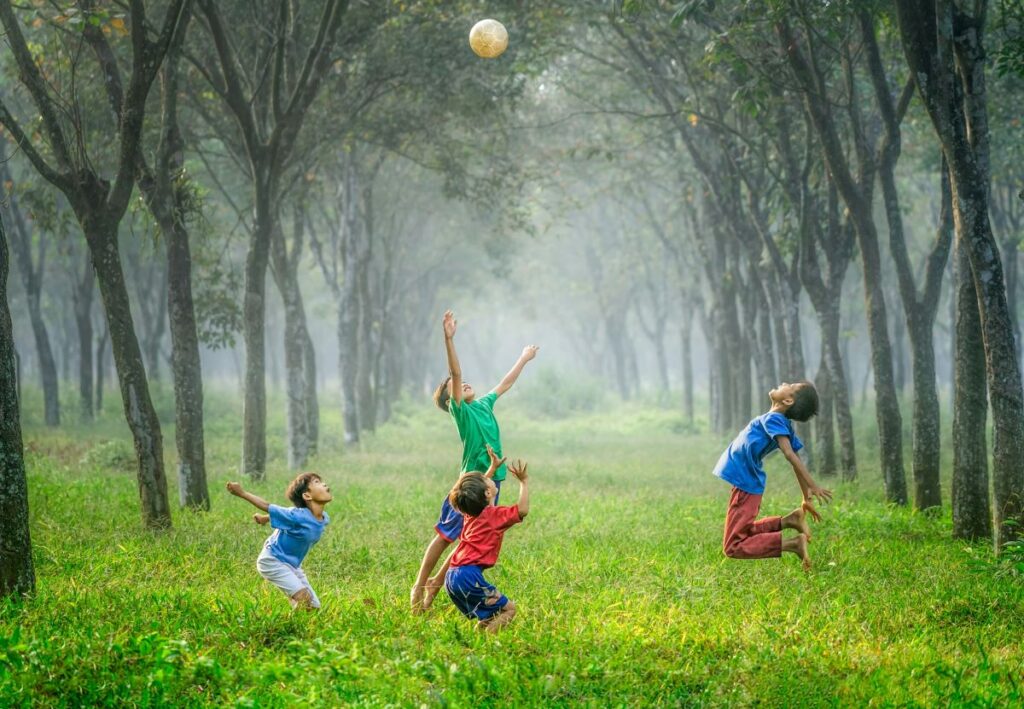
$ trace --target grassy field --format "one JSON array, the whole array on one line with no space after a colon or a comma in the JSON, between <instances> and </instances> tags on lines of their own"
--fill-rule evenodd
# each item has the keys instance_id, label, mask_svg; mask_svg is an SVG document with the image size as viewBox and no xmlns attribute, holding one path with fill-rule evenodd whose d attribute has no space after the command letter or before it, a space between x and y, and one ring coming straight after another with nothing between
<instances>
[{"instance_id":1,"label":"grassy field","mask_svg":"<svg viewBox=\"0 0 1024 709\"><path fill-rule=\"evenodd\" d=\"M636 405L559 421L546 421L510 404L500 415L507 454L529 459L534 508L526 522L508 533L499 564L488 577L520 607L520 616L498 637L476 633L442 595L430 615L415 618L406 611L408 592L443 495L455 480L460 450L454 427L437 411L408 404L358 451L340 452L338 415L324 410L323 454L310 465L333 486L332 523L304 565L325 607L317 614L291 613L282 594L260 578L253 565L267 531L250 522L251 507L223 491L239 460L240 418L233 396L209 394L208 457L214 506L211 514L175 513L173 532L157 534L142 531L134 475L125 454L126 429L113 396L100 423L55 432L42 430L29 392L26 438L38 594L27 602L0 604L0 706L567 706L714 706L947 705L1002 706L1024 703L1024 578L996 572L988 547L951 542L948 508L937 519L884 505L874 456L861 451L862 481L839 486L811 545L815 569L806 575L794 557L754 562L727 560L721 553L721 531L729 488L709 474L724 440L686 431L676 413ZM251 489L274 501L284 503L283 427L279 401L271 413L269 480ZM798 489L783 460L769 464L765 512L784 513L798 503ZM168 469L174 470L173 430L165 429ZM502 501L514 502L518 486L510 480Z\"/></svg>"}]
</instances>

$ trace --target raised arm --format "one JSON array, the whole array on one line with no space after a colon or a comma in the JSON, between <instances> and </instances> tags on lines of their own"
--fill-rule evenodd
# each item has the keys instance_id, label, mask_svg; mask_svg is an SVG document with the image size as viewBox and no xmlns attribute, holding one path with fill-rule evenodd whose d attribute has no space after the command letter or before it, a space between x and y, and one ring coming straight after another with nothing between
<instances>
[{"instance_id":1,"label":"raised arm","mask_svg":"<svg viewBox=\"0 0 1024 709\"><path fill-rule=\"evenodd\" d=\"M456 330L457 322L454 318L452 311L447 310L443 319L443 327L445 338L445 344L449 370L451 378L451 398L459 405L462 401L462 385L461 370L454 344L454 337Z\"/></svg>"},{"instance_id":2,"label":"raised arm","mask_svg":"<svg viewBox=\"0 0 1024 709\"><path fill-rule=\"evenodd\" d=\"M228 482L226 486L227 490L232 494L246 500L259 509L264 512L268 512L269 508L269 503L261 498L244 490L241 484L237 482Z\"/></svg>"},{"instance_id":3,"label":"raised arm","mask_svg":"<svg viewBox=\"0 0 1024 709\"><path fill-rule=\"evenodd\" d=\"M816 521L821 519L811 503L813 497L822 502L829 502L833 496L831 490L819 487L811 476L803 461L792 447L789 436L775 436L780 450L792 467L802 491L804 503L804 507Z\"/></svg>"},{"instance_id":4,"label":"raised arm","mask_svg":"<svg viewBox=\"0 0 1024 709\"><path fill-rule=\"evenodd\" d=\"M517 504L520 518L525 518L529 511L529 499L528 476L527 469L528 465L520 460L515 461L517 462L508 465L508 471L518 479L520 483L520 494Z\"/></svg>"},{"instance_id":5,"label":"raised arm","mask_svg":"<svg viewBox=\"0 0 1024 709\"><path fill-rule=\"evenodd\" d=\"M500 396L509 390L517 380L527 362L531 360L535 357L539 347L535 345L529 345L524 348L520 356L514 366L504 377L499 384L495 387L494 391Z\"/></svg>"},{"instance_id":6,"label":"raised arm","mask_svg":"<svg viewBox=\"0 0 1024 709\"><path fill-rule=\"evenodd\" d=\"M500 459L489 444L485 444L486 449L490 462L489 466L486 472L484 473L485 477L492 478L496 472L505 462L507 458L502 456Z\"/></svg>"}]
</instances>

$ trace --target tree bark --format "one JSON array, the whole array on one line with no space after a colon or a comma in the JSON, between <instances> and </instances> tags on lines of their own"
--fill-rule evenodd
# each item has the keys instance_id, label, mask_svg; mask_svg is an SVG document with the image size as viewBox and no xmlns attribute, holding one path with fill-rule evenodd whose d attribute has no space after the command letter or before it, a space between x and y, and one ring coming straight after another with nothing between
<instances>
[{"instance_id":1,"label":"tree bark","mask_svg":"<svg viewBox=\"0 0 1024 709\"><path fill-rule=\"evenodd\" d=\"M313 342L307 328L306 340L304 351L304 367L305 409L307 418L306 425L309 457L316 456L318 452L319 420L318 386L316 357Z\"/></svg>"},{"instance_id":2,"label":"tree bark","mask_svg":"<svg viewBox=\"0 0 1024 709\"><path fill-rule=\"evenodd\" d=\"M129 299L120 262L116 225L107 223L91 223L85 219L85 233L104 304L120 386L125 415L132 434L139 463L138 480L144 524L151 528L167 528L171 523L163 458L162 435L158 418L150 397L142 356L132 319Z\"/></svg>"},{"instance_id":3,"label":"tree bark","mask_svg":"<svg viewBox=\"0 0 1024 709\"><path fill-rule=\"evenodd\" d=\"M102 415L106 367L106 348L109 341L109 331L104 327L103 335L97 339L95 351L95 404L94 411L97 416Z\"/></svg>"},{"instance_id":4,"label":"tree bark","mask_svg":"<svg viewBox=\"0 0 1024 709\"><path fill-rule=\"evenodd\" d=\"M942 146L949 167L953 198L953 215L957 239L967 248L977 295L985 353L987 382L993 417L993 483L997 550L1021 534L1009 521L1024 518L1024 394L998 247L989 222L989 141L983 36L986 2L975 4L976 15L949 1L908 0L897 4L899 26L908 63Z\"/></svg>"},{"instance_id":5,"label":"tree bark","mask_svg":"<svg viewBox=\"0 0 1024 709\"><path fill-rule=\"evenodd\" d=\"M84 263L79 281L75 283L73 293L74 316L78 338L79 364L79 388L80 418L84 423L93 420L93 384L92 349L93 343L92 310L95 276L93 269L89 263Z\"/></svg>"},{"instance_id":6,"label":"tree bark","mask_svg":"<svg viewBox=\"0 0 1024 709\"><path fill-rule=\"evenodd\" d=\"M692 425L694 418L693 369L691 339L692 335L693 313L689 306L684 302L682 316L683 320L680 331L681 372L682 410L685 422Z\"/></svg>"},{"instance_id":7,"label":"tree bark","mask_svg":"<svg viewBox=\"0 0 1024 709\"><path fill-rule=\"evenodd\" d=\"M953 429L952 517L954 537L966 539L992 539L992 527L989 498L988 456L986 437L987 401L986 394L986 365L977 295L966 246L958 235L955 252L955 272L956 294Z\"/></svg>"},{"instance_id":8,"label":"tree bark","mask_svg":"<svg viewBox=\"0 0 1024 709\"><path fill-rule=\"evenodd\" d=\"M2 218L0 218L0 597L31 594L36 586L32 556L29 523L28 495L21 427L12 321L6 297L9 266L7 239Z\"/></svg>"},{"instance_id":9,"label":"tree bark","mask_svg":"<svg viewBox=\"0 0 1024 709\"><path fill-rule=\"evenodd\" d=\"M834 476L836 472L833 397L825 349L822 347L821 358L815 380L816 388L819 395L819 410L815 423L815 437L819 447L818 469L823 476Z\"/></svg>"}]
</instances>

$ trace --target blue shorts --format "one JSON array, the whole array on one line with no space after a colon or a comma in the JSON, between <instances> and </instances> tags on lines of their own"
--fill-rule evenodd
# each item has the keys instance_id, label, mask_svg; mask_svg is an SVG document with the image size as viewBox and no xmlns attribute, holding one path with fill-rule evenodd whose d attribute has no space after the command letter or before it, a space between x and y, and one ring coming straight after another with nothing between
<instances>
[{"instance_id":1,"label":"blue shorts","mask_svg":"<svg viewBox=\"0 0 1024 709\"><path fill-rule=\"evenodd\" d=\"M509 599L483 578L482 567L474 565L449 568L445 578L445 588L454 605L469 619L488 620L509 604Z\"/></svg>"},{"instance_id":2,"label":"blue shorts","mask_svg":"<svg viewBox=\"0 0 1024 709\"><path fill-rule=\"evenodd\" d=\"M454 542L459 539L463 525L464 515L450 505L447 495L442 504L438 521L435 527L435 532L449 542ZM495 505L500 494L501 481L494 481L498 489L498 494L495 499Z\"/></svg>"}]
</instances>

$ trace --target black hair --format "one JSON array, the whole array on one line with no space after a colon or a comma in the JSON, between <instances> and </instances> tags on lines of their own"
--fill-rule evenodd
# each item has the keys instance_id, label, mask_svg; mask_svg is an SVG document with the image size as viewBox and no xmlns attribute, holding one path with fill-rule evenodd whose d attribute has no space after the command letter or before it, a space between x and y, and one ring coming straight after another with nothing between
<instances>
[{"instance_id":1,"label":"black hair","mask_svg":"<svg viewBox=\"0 0 1024 709\"><path fill-rule=\"evenodd\" d=\"M813 383L807 380L795 383L799 386L794 393L793 398L793 403L785 413L786 417L794 421L803 422L807 421L818 413L819 405L819 396Z\"/></svg>"},{"instance_id":2,"label":"black hair","mask_svg":"<svg viewBox=\"0 0 1024 709\"><path fill-rule=\"evenodd\" d=\"M436 405L443 411L447 413L449 400L450 399L449 384L451 380L451 376L449 374L441 383L434 392L433 399Z\"/></svg>"},{"instance_id":3,"label":"black hair","mask_svg":"<svg viewBox=\"0 0 1024 709\"><path fill-rule=\"evenodd\" d=\"M477 516L489 505L485 494L488 488L485 476L478 472L463 474L449 495L449 502L456 510L473 517Z\"/></svg>"},{"instance_id":4,"label":"black hair","mask_svg":"<svg viewBox=\"0 0 1024 709\"><path fill-rule=\"evenodd\" d=\"M313 480L321 480L320 476L314 473L306 472L298 475L289 485L286 491L286 497L297 507L308 507L303 495L308 489Z\"/></svg>"}]
</instances>

